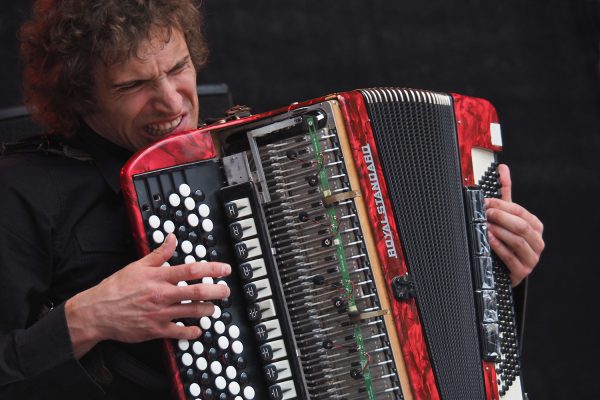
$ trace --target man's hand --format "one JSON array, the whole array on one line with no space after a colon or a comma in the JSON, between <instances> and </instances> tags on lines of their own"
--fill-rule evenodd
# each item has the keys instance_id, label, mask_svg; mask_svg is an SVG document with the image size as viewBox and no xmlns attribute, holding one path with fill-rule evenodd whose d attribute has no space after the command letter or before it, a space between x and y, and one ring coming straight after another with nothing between
<instances>
[{"instance_id":1,"label":"man's hand","mask_svg":"<svg viewBox=\"0 0 600 400\"><path fill-rule=\"evenodd\" d=\"M201 283L178 286L179 282L196 280L206 277L222 277L230 274L231 270L230 265L214 262L186 264L160 268L172 256L176 243L174 235L169 234L162 245L146 256L128 265L104 280L100 284L78 294L66 302L65 311L75 357L79 358L89 351L98 342L109 339L125 342L139 342L159 338L194 339L202 333L198 326L187 327L177 325L172 321L179 318L197 318L213 314L214 306L208 301L226 298L231 294L229 288L224 284Z\"/></svg>"},{"instance_id":2,"label":"man's hand","mask_svg":"<svg viewBox=\"0 0 600 400\"><path fill-rule=\"evenodd\" d=\"M510 270L512 285L515 286L531 273L538 262L545 245L542 237L543 225L538 218L519 205L512 202L510 171L506 165L500 164L499 168L502 199L489 198L485 200L489 231L489 239L491 247Z\"/></svg>"}]
</instances>

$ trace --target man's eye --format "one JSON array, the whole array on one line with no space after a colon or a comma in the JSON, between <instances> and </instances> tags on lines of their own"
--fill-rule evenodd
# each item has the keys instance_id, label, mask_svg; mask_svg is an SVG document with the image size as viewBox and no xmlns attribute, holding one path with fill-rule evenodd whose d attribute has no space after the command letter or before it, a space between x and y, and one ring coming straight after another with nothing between
<instances>
[{"instance_id":1,"label":"man's eye","mask_svg":"<svg viewBox=\"0 0 600 400\"><path fill-rule=\"evenodd\" d=\"M118 87L118 91L123 92L124 92L135 89L141 85L141 81L135 81L125 84L121 85Z\"/></svg>"}]
</instances>

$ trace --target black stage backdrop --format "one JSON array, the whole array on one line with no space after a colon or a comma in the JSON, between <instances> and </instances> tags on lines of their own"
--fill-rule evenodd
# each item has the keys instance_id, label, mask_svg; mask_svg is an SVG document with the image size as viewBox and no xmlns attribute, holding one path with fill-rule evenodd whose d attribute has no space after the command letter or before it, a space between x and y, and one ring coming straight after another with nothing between
<instances>
[{"instance_id":1,"label":"black stage backdrop","mask_svg":"<svg viewBox=\"0 0 600 400\"><path fill-rule=\"evenodd\" d=\"M598 334L596 328L599 263L593 255L598 246L600 220L596 205L600 186L597 162L600 147L598 54L600 25L600 2L596 0L508 0L494 3L471 0L416 2L397 2L376 0L264 1L205 0L206 30L212 53L207 67L199 76L200 83L228 83L236 103L250 105L256 113L337 91L374 86L403 86L453 92L487 98L497 107L502 124L505 149L501 159L512 167L514 198L540 217L545 224L546 252L530 280L524 359L525 384L531 399L600 399ZM14 31L28 11L27 4L4 5L0 20L1 57L0 108L20 105L19 70Z\"/></svg>"}]
</instances>

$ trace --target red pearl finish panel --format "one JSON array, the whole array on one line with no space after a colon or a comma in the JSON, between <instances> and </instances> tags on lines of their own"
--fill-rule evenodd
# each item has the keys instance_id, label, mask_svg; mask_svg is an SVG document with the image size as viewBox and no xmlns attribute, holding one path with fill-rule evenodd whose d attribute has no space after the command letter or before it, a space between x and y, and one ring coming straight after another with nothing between
<instances>
[{"instance_id":1,"label":"red pearl finish panel","mask_svg":"<svg viewBox=\"0 0 600 400\"><path fill-rule=\"evenodd\" d=\"M472 148L482 148L498 152L502 150L501 146L492 145L490 127L490 123L498 123L498 117L495 109L491 103L484 99L470 97L457 94L452 94L454 101L454 105L461 162L461 167L463 182L467 187L475 184L474 179L472 160Z\"/></svg>"},{"instance_id":2,"label":"red pearl finish panel","mask_svg":"<svg viewBox=\"0 0 600 400\"><path fill-rule=\"evenodd\" d=\"M502 147L493 145L491 140L490 123L498 123L498 117L495 108L487 100L459 95L460 94L452 94L454 101L454 106L461 163L461 170L464 186L471 186L475 184L475 179L473 170L472 151L473 148L481 148L497 152L502 150ZM487 400L497 400L499 396L494 362L482 362L483 374L486 388Z\"/></svg>"},{"instance_id":3,"label":"red pearl finish panel","mask_svg":"<svg viewBox=\"0 0 600 400\"><path fill-rule=\"evenodd\" d=\"M338 95L345 121L350 143L358 173L363 196L369 215L370 222L384 276L389 289L393 277L407 274L407 266L402 252L396 223L392 213L392 209L368 115L362 95L358 92L349 92ZM410 381L412 393L416 399L439 399L439 393L437 389L415 300L398 301L388 289L393 315ZM395 257L389 255L384 231L388 226L397 252ZM373 161L366 162L362 146L369 146ZM375 176L379 184L379 190L372 184ZM387 213L387 224L384 218Z\"/></svg>"}]
</instances>

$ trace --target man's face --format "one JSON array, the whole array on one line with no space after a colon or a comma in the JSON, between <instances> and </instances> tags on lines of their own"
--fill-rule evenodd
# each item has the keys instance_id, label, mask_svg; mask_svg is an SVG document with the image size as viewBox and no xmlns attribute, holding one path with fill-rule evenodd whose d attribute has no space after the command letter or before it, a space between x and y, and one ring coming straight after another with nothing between
<instances>
[{"instance_id":1,"label":"man's face","mask_svg":"<svg viewBox=\"0 0 600 400\"><path fill-rule=\"evenodd\" d=\"M82 119L96 132L117 145L134 151L152 142L171 134L196 128L198 121L198 99L196 89L196 74L184 36L180 31L173 29L170 39L165 30L154 29L151 33L151 40L142 42L137 53L124 62L107 66L100 62L95 69L95 109Z\"/></svg>"}]
</instances>

